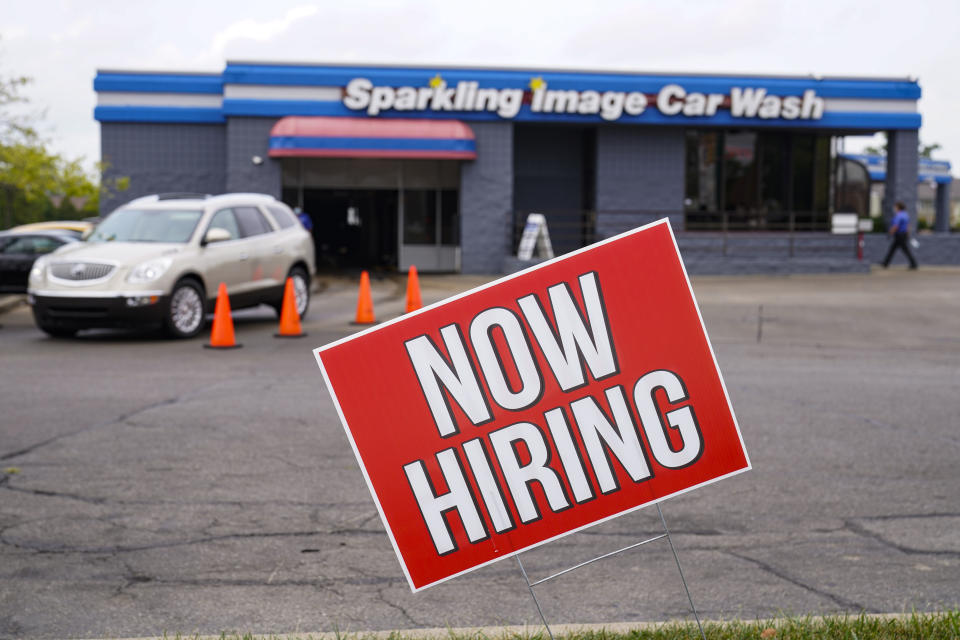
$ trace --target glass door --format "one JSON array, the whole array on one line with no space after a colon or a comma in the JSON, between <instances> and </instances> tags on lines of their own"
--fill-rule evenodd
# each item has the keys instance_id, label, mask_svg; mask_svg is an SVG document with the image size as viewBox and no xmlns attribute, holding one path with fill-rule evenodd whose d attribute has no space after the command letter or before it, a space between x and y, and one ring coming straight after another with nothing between
<instances>
[{"instance_id":1,"label":"glass door","mask_svg":"<svg viewBox=\"0 0 960 640\"><path fill-rule=\"evenodd\" d=\"M455 272L460 270L461 258L459 232L459 165L453 161L404 161L402 176L403 181L400 216L402 232L401 236L399 269L403 272L415 265L419 271Z\"/></svg>"}]
</instances>

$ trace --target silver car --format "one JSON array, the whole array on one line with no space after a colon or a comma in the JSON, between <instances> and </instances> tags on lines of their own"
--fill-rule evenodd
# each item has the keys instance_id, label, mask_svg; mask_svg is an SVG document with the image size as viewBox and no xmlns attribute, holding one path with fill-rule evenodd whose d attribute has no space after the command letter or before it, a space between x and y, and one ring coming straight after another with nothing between
<instances>
[{"instance_id":1,"label":"silver car","mask_svg":"<svg viewBox=\"0 0 960 640\"><path fill-rule=\"evenodd\" d=\"M136 199L114 211L95 228L85 242L76 243L36 260L29 276L28 296L37 326L52 336L70 336L86 328L162 325L175 338L193 337L203 330L207 313L213 310L219 283L226 283L232 309L267 304L280 311L286 278L293 278L297 310L302 318L309 306L311 278L315 275L314 241L287 206L268 195L235 193L213 196L190 194L155 195Z\"/></svg>"}]
</instances>

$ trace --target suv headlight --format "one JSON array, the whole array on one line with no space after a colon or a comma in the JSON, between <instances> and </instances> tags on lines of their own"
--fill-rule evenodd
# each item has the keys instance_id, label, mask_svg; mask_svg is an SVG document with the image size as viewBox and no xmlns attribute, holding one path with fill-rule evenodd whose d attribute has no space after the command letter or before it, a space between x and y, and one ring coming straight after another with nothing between
<instances>
[{"instance_id":1,"label":"suv headlight","mask_svg":"<svg viewBox=\"0 0 960 640\"><path fill-rule=\"evenodd\" d=\"M36 260L33 265L29 274L29 283L32 285L42 284L44 282L46 273L46 260L41 259Z\"/></svg>"},{"instance_id":2,"label":"suv headlight","mask_svg":"<svg viewBox=\"0 0 960 640\"><path fill-rule=\"evenodd\" d=\"M169 258L160 258L147 261L140 264L133 268L127 278L127 281L131 283L143 283L152 281L161 277L170 267L173 261Z\"/></svg>"}]
</instances>

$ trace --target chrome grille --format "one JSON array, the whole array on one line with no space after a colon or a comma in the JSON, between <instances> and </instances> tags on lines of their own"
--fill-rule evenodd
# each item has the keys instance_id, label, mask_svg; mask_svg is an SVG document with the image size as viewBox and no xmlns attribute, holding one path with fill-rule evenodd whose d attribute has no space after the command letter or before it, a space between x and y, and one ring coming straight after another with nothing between
<instances>
[{"instance_id":1,"label":"chrome grille","mask_svg":"<svg viewBox=\"0 0 960 640\"><path fill-rule=\"evenodd\" d=\"M105 278L111 274L115 268L115 265L108 264L85 262L59 262L51 265L50 272L52 276L63 280L78 281L83 281L96 280Z\"/></svg>"}]
</instances>

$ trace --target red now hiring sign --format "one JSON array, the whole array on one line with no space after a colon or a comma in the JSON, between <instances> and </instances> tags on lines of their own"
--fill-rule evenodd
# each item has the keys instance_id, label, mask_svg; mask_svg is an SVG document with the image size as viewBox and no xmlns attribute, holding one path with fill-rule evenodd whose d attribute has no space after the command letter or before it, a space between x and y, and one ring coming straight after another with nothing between
<instances>
[{"instance_id":1,"label":"red now hiring sign","mask_svg":"<svg viewBox=\"0 0 960 640\"><path fill-rule=\"evenodd\" d=\"M665 220L591 246L321 348L314 352L388 533L413 591L668 497L751 468L739 430L669 225Z\"/></svg>"}]
</instances>

